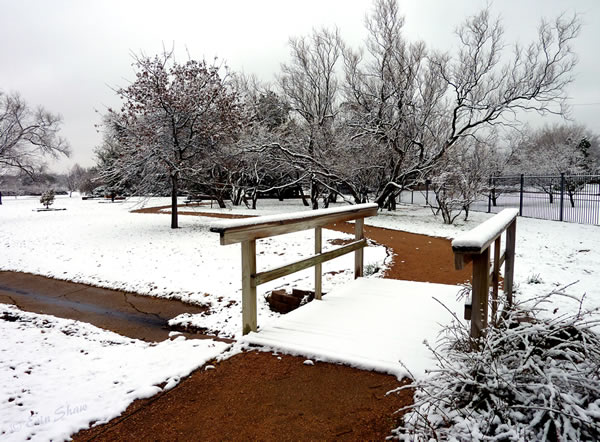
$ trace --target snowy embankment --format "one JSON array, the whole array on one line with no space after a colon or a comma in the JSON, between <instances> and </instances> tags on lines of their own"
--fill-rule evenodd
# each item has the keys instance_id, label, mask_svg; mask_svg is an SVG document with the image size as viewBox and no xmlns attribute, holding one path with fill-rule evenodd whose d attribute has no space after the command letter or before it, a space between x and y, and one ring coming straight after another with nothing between
<instances>
[{"instance_id":1,"label":"snowy embankment","mask_svg":"<svg viewBox=\"0 0 600 442\"><path fill-rule=\"evenodd\" d=\"M0 304L0 440L62 440L93 422L103 423L118 416L136 399L147 398L171 388L195 369L213 359L227 348L227 344L210 340L187 340L183 337L152 344L124 337L82 322L23 312L14 307Z\"/></svg>"},{"instance_id":2,"label":"snowy embankment","mask_svg":"<svg viewBox=\"0 0 600 442\"><path fill-rule=\"evenodd\" d=\"M23 199L5 199L0 211L0 246L3 251L0 269L26 272L104 287L161 297L170 297L208 306L211 313L200 318L192 318L195 324L222 336L235 337L241 330L241 258L239 245L220 246L218 234L209 231L211 225L223 219L180 215L180 229L170 229L170 220L166 214L130 214L130 210L141 207L130 202L113 204L103 201L64 197L56 199L55 208L66 207L67 211L53 212L33 212L40 202L35 198ZM304 231L257 241L257 270L262 271L311 255L314 250L314 231ZM282 287L313 289L315 271L309 269L260 286L258 290L258 323L279 315L270 310L264 298L266 292ZM324 264L323 291L327 292L334 286L353 279L353 256L349 254ZM388 257L384 246L373 246L365 249L365 265L374 264L382 270ZM337 247L331 244L331 240L350 239L351 235L325 230L323 234L324 251ZM268 213L302 209L297 205L280 207L276 205ZM159 198L148 201L149 206L167 205L170 199ZM244 214L259 215L265 212L245 210Z\"/></svg>"}]
</instances>

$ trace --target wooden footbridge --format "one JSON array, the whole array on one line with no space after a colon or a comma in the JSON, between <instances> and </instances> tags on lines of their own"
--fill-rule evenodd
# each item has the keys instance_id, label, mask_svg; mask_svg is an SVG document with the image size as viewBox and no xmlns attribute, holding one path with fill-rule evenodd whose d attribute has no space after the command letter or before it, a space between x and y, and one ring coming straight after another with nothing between
<instances>
[{"instance_id":1,"label":"wooden footbridge","mask_svg":"<svg viewBox=\"0 0 600 442\"><path fill-rule=\"evenodd\" d=\"M466 263L473 262L472 295L463 308L457 300L458 286L373 278L363 278L363 249L367 244L364 234L364 218L377 215L378 206L374 204L363 204L353 206L226 221L213 226L210 231L219 233L222 246L241 242L242 268L242 316L244 341L265 347L319 359L344 363L363 368L386 372L400 376L422 374L429 364L419 364L410 368L411 374L398 362L410 354L411 360L426 361L428 352L423 340L434 344L441 327L439 323L449 323L453 315L460 317L464 308L464 318L471 321L471 334L475 339L481 336L488 324L488 299L491 285L492 323L497 315L500 268L505 263L504 286L509 303L512 302L512 290L517 210L507 209L453 241L456 268L462 268ZM257 322L256 286L313 266L315 270L315 301L301 307L259 328ZM315 255L299 261L262 272L256 272L256 241L264 238L314 228ZM322 263L350 252L355 252L354 282L335 288L322 299L321 293ZM351 243L327 252L322 252L322 228L326 225L354 220L355 238ZM506 232L505 251L501 250L503 232ZM490 256L494 258L490 273Z\"/></svg>"}]
</instances>

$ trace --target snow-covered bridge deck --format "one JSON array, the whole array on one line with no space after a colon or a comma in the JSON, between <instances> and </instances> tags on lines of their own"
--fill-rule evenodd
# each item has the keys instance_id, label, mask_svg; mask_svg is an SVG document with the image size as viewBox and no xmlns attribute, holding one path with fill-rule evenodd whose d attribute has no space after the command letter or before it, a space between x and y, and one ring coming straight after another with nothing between
<instances>
[{"instance_id":1,"label":"snow-covered bridge deck","mask_svg":"<svg viewBox=\"0 0 600 442\"><path fill-rule=\"evenodd\" d=\"M342 363L357 367L390 373L401 377L409 374L406 368L416 377L422 376L425 369L434 367L432 355L422 341L427 340L431 345L435 345L442 324L448 324L453 318L449 311L433 298L438 300L461 319L464 301L457 301L458 286L398 280L367 278L359 278L335 289L321 299L309 303L260 327L258 332L253 332L241 338L244 342L320 360ZM400 361L407 365L405 369Z\"/></svg>"}]
</instances>

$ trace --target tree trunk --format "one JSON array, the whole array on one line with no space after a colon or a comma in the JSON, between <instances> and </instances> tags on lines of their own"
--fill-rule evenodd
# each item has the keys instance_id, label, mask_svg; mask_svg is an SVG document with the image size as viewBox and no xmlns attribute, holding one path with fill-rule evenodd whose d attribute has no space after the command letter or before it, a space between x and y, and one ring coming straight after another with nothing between
<instances>
[{"instance_id":1,"label":"tree trunk","mask_svg":"<svg viewBox=\"0 0 600 442\"><path fill-rule=\"evenodd\" d=\"M242 196L243 188L237 188L233 193L233 198L232 202L234 206L238 206L241 204L242 200Z\"/></svg>"},{"instance_id":2,"label":"tree trunk","mask_svg":"<svg viewBox=\"0 0 600 442\"><path fill-rule=\"evenodd\" d=\"M388 197L387 204L387 210L390 211L395 211L396 209L396 194L395 192L391 192Z\"/></svg>"},{"instance_id":3,"label":"tree trunk","mask_svg":"<svg viewBox=\"0 0 600 442\"><path fill-rule=\"evenodd\" d=\"M256 210L257 204L258 194L259 193L255 190L252 195L252 209Z\"/></svg>"},{"instance_id":4,"label":"tree trunk","mask_svg":"<svg viewBox=\"0 0 600 442\"><path fill-rule=\"evenodd\" d=\"M314 180L311 180L311 199L312 209L316 211L319 207L318 202L318 187Z\"/></svg>"},{"instance_id":5,"label":"tree trunk","mask_svg":"<svg viewBox=\"0 0 600 442\"><path fill-rule=\"evenodd\" d=\"M298 188L300 196L302 200L304 206L308 207L309 205L309 204L301 186L300 184L298 187Z\"/></svg>"},{"instance_id":6,"label":"tree trunk","mask_svg":"<svg viewBox=\"0 0 600 442\"><path fill-rule=\"evenodd\" d=\"M221 207L222 209L226 208L226 205L222 196L217 194L216 199L220 209Z\"/></svg>"},{"instance_id":7,"label":"tree trunk","mask_svg":"<svg viewBox=\"0 0 600 442\"><path fill-rule=\"evenodd\" d=\"M323 208L329 208L330 199L330 195L328 194L327 194L323 196Z\"/></svg>"},{"instance_id":8,"label":"tree trunk","mask_svg":"<svg viewBox=\"0 0 600 442\"><path fill-rule=\"evenodd\" d=\"M178 210L177 203L178 183L178 179L176 175L171 177L172 188L171 195L171 228L174 229L178 228Z\"/></svg>"},{"instance_id":9,"label":"tree trunk","mask_svg":"<svg viewBox=\"0 0 600 442\"><path fill-rule=\"evenodd\" d=\"M385 207L387 202L388 202L389 195L394 192L394 187L390 185L386 185L386 186L383 191L375 200L375 202L379 205L380 209Z\"/></svg>"}]
</instances>

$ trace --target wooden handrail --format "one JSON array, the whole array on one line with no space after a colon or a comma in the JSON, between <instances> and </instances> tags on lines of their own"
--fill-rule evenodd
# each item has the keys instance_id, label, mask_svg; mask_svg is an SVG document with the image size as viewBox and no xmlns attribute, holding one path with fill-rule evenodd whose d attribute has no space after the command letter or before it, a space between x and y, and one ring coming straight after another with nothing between
<instances>
[{"instance_id":1,"label":"wooden handrail","mask_svg":"<svg viewBox=\"0 0 600 442\"><path fill-rule=\"evenodd\" d=\"M297 212L288 214L265 216L239 220L230 220L216 224L209 230L220 234L221 246L241 242L242 252L242 311L243 335L257 330L256 286L313 266L315 266L315 299L321 299L322 289L322 263L347 253L355 251L355 263L354 270L355 278L363 276L363 249L367 244L364 234L364 217L377 215L378 204L363 204L346 207ZM315 228L315 255L274 269L258 273L256 271L256 240L273 236L310 229ZM355 241L347 245L322 253L322 227L330 224L355 220Z\"/></svg>"},{"instance_id":2,"label":"wooden handrail","mask_svg":"<svg viewBox=\"0 0 600 442\"><path fill-rule=\"evenodd\" d=\"M377 204L361 204L352 206L339 208L297 212L283 215L270 215L222 222L214 225L210 230L220 234L221 245L227 245L249 240L253 240L320 227L333 223L354 220L376 215L378 208Z\"/></svg>"},{"instance_id":3,"label":"wooden handrail","mask_svg":"<svg viewBox=\"0 0 600 442\"><path fill-rule=\"evenodd\" d=\"M503 211L471 230L460 235L451 242L455 258L455 268L460 270L469 262L473 262L472 290L471 305L465 306L465 319L471 320L471 338L477 338L481 337L488 325L488 302L490 283L492 287L492 306L491 310L492 324L496 321L500 275L500 268L504 263L504 292L507 298L508 307L512 306L513 300L512 296L513 288L515 254L517 209L504 209ZM506 231L506 249L501 252L501 236ZM490 273L490 249L493 242L493 265Z\"/></svg>"}]
</instances>

